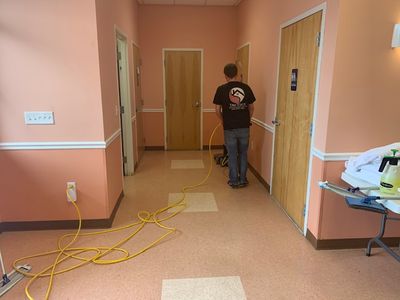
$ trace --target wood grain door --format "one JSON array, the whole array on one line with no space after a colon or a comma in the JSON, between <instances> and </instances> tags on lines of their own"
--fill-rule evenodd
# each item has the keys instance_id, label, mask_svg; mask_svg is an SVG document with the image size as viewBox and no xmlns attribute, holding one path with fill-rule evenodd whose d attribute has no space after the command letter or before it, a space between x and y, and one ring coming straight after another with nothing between
<instances>
[{"instance_id":1,"label":"wood grain door","mask_svg":"<svg viewBox=\"0 0 400 300\"><path fill-rule=\"evenodd\" d=\"M238 49L237 48L236 59L236 64L238 68L238 74L241 81L248 84L249 61L249 45L247 44Z\"/></svg>"},{"instance_id":2,"label":"wood grain door","mask_svg":"<svg viewBox=\"0 0 400 300\"><path fill-rule=\"evenodd\" d=\"M306 198L311 137L313 117L315 88L319 46L319 41L322 12L318 12L291 25L282 29L281 36L281 46L278 85L277 111L275 121L275 133L272 186L272 195L277 199L293 221L302 229L304 224L304 211Z\"/></svg>"},{"instance_id":3,"label":"wood grain door","mask_svg":"<svg viewBox=\"0 0 400 300\"><path fill-rule=\"evenodd\" d=\"M197 150L201 149L201 133L200 129L201 119L201 72L202 56L200 51L167 50L165 53L165 59L164 63L165 69L165 97L166 105L166 145L168 150Z\"/></svg>"},{"instance_id":4,"label":"wood grain door","mask_svg":"<svg viewBox=\"0 0 400 300\"><path fill-rule=\"evenodd\" d=\"M137 162L139 162L143 155L145 146L144 142L143 123L143 103L141 91L141 62L140 51L138 47L133 44L133 51L134 85L135 96L136 118L136 132L137 144L136 142L137 148L136 150L137 154Z\"/></svg>"}]
</instances>

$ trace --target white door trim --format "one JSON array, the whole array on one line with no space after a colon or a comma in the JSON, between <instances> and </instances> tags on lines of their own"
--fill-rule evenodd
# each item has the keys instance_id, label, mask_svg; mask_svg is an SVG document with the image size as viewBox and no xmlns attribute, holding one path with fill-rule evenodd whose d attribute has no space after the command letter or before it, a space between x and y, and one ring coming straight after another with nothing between
<instances>
[{"instance_id":1,"label":"white door trim","mask_svg":"<svg viewBox=\"0 0 400 300\"><path fill-rule=\"evenodd\" d=\"M168 51L189 51L200 52L201 58L201 71L200 77L201 75L200 86L200 108L204 107L203 106L203 84L204 86L203 78L204 68L203 64L204 50L203 48L162 48L162 57L163 79L163 88L164 102L163 106L164 118L164 149L167 150L167 121L166 97L166 89L165 58L165 53ZM200 146L199 150L202 150L203 142L203 116L202 109L200 109Z\"/></svg>"}]
</instances>

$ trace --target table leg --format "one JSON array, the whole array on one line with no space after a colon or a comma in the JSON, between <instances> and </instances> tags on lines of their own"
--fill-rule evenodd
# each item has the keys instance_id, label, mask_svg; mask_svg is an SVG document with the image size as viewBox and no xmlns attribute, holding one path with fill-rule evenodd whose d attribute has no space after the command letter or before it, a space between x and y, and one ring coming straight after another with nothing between
<instances>
[{"instance_id":1,"label":"table leg","mask_svg":"<svg viewBox=\"0 0 400 300\"><path fill-rule=\"evenodd\" d=\"M372 244L375 242L377 244L398 261L400 262L400 256L385 244L383 242L381 239L383 236L385 232L386 221L388 217L387 218L387 214L383 214L382 216L381 223L380 231L378 235L370 240L368 243L366 251L366 255L369 256L371 255L371 250Z\"/></svg>"}]
</instances>

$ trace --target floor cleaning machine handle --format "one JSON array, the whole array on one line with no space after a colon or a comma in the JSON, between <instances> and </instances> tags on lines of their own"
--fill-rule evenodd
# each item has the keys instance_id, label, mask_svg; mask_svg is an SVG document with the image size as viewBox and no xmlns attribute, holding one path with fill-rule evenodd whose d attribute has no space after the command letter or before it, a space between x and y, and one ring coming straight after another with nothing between
<instances>
[{"instance_id":1,"label":"floor cleaning machine handle","mask_svg":"<svg viewBox=\"0 0 400 300\"><path fill-rule=\"evenodd\" d=\"M3 286L11 281L9 280L11 279L9 279L5 270L2 256L1 251L0 252L0 262L3 276L2 274L2 278L3 280L2 282L2 286Z\"/></svg>"}]
</instances>

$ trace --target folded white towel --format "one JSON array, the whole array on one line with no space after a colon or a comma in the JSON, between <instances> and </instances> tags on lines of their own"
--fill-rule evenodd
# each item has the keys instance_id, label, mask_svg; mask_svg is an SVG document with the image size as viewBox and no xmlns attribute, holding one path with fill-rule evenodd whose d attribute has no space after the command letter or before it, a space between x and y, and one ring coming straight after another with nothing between
<instances>
[{"instance_id":1,"label":"folded white towel","mask_svg":"<svg viewBox=\"0 0 400 300\"><path fill-rule=\"evenodd\" d=\"M400 151L400 142L399 142L388 145L371 149L363 153L356 157L352 157L347 161L345 163L346 168L350 169L354 171L360 170L363 166L371 164L379 164L384 156L392 154L391 149L399 149Z\"/></svg>"},{"instance_id":2,"label":"folded white towel","mask_svg":"<svg viewBox=\"0 0 400 300\"><path fill-rule=\"evenodd\" d=\"M353 171L349 169L346 169L345 173L355 178L363 181L368 183L370 187L371 186L379 186L382 174L377 171L371 171L363 169L357 171Z\"/></svg>"},{"instance_id":3,"label":"folded white towel","mask_svg":"<svg viewBox=\"0 0 400 300\"><path fill-rule=\"evenodd\" d=\"M379 168L381 164L381 160L377 160L370 164L364 165L360 167L360 170L365 171L380 173L381 174L379 171Z\"/></svg>"}]
</instances>

